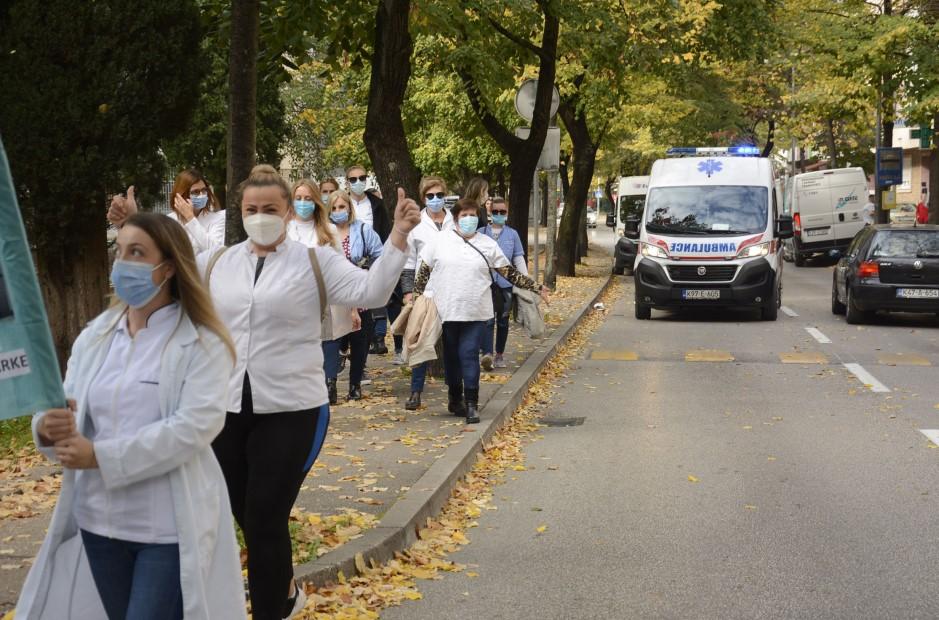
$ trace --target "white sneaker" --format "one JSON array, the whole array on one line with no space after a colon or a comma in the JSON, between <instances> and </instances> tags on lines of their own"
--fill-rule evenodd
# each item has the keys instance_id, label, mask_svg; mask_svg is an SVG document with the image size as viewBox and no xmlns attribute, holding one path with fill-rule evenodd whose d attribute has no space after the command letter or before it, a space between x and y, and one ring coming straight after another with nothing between
<instances>
[{"instance_id":1,"label":"white sneaker","mask_svg":"<svg viewBox=\"0 0 939 620\"><path fill-rule=\"evenodd\" d=\"M493 370L493 357L489 354L484 354L480 360L480 364L483 369L487 372Z\"/></svg>"},{"instance_id":2,"label":"white sneaker","mask_svg":"<svg viewBox=\"0 0 939 620\"><path fill-rule=\"evenodd\" d=\"M494 360L494 367L499 369L507 367L502 354L496 354Z\"/></svg>"},{"instance_id":3,"label":"white sneaker","mask_svg":"<svg viewBox=\"0 0 939 620\"><path fill-rule=\"evenodd\" d=\"M292 609L287 616L283 616L285 620L295 617L298 613L304 609L307 601L307 597L303 588L301 585L295 582L296 591L296 595Z\"/></svg>"},{"instance_id":4,"label":"white sneaker","mask_svg":"<svg viewBox=\"0 0 939 620\"><path fill-rule=\"evenodd\" d=\"M402 352L395 352L392 359L392 365L404 365L405 363Z\"/></svg>"}]
</instances>

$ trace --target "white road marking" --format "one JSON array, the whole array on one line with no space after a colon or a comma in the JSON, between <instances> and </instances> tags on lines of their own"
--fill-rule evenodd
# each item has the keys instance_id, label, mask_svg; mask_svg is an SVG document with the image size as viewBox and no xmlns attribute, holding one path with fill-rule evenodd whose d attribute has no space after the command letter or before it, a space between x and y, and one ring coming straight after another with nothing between
<instances>
[{"instance_id":1,"label":"white road marking","mask_svg":"<svg viewBox=\"0 0 939 620\"><path fill-rule=\"evenodd\" d=\"M805 330L815 339L820 343L825 344L830 344L832 341L819 330L814 327L806 327Z\"/></svg>"},{"instance_id":2,"label":"white road marking","mask_svg":"<svg viewBox=\"0 0 939 620\"><path fill-rule=\"evenodd\" d=\"M926 436L933 444L939 446L939 429L920 429L920 432Z\"/></svg>"},{"instance_id":3,"label":"white road marking","mask_svg":"<svg viewBox=\"0 0 939 620\"><path fill-rule=\"evenodd\" d=\"M893 391L891 389L880 382L871 374L859 364L855 363L845 363L844 367L848 370L866 386L874 392L881 393L888 393Z\"/></svg>"},{"instance_id":4,"label":"white road marking","mask_svg":"<svg viewBox=\"0 0 939 620\"><path fill-rule=\"evenodd\" d=\"M783 313L790 317L796 317L800 316L797 313L787 306L784 305L780 307L780 308Z\"/></svg>"}]
</instances>

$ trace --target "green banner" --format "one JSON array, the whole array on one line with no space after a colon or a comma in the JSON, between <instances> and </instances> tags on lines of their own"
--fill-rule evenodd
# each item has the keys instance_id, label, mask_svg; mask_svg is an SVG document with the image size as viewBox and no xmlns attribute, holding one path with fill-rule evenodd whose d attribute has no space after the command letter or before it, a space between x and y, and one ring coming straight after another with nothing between
<instances>
[{"instance_id":1,"label":"green banner","mask_svg":"<svg viewBox=\"0 0 939 620\"><path fill-rule=\"evenodd\" d=\"M51 408L65 406L65 398L60 373L45 309L18 205L6 154L0 141L0 419L10 418Z\"/></svg>"}]
</instances>

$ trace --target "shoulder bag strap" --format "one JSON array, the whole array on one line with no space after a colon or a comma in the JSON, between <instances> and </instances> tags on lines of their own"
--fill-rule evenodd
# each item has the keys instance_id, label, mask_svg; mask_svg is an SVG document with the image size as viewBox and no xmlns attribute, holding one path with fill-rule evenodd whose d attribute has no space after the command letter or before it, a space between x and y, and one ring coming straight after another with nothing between
<instances>
[{"instance_id":1,"label":"shoulder bag strap","mask_svg":"<svg viewBox=\"0 0 939 620\"><path fill-rule=\"evenodd\" d=\"M216 264L222 255L227 251L228 247L222 247L215 253L211 256L207 266L204 280L207 287L209 286L212 272Z\"/></svg>"},{"instance_id":2,"label":"shoulder bag strap","mask_svg":"<svg viewBox=\"0 0 939 620\"><path fill-rule=\"evenodd\" d=\"M488 260L478 248L471 243L464 237L457 232L455 230L453 234L457 234L463 242L473 249L479 254L486 264L489 270L489 275L494 285L496 281L492 273L493 269Z\"/></svg>"},{"instance_id":3,"label":"shoulder bag strap","mask_svg":"<svg viewBox=\"0 0 939 620\"><path fill-rule=\"evenodd\" d=\"M309 250L309 258L316 282L319 298L321 323L326 317L327 307L326 292L326 288L319 261L316 255L315 248L311 247Z\"/></svg>"}]
</instances>

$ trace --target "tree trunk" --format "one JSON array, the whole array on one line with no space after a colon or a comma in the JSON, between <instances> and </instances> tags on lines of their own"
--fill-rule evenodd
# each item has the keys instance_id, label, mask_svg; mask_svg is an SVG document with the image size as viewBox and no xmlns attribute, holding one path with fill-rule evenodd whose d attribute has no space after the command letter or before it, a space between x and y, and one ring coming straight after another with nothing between
<instances>
[{"instance_id":1,"label":"tree trunk","mask_svg":"<svg viewBox=\"0 0 939 620\"><path fill-rule=\"evenodd\" d=\"M232 0L231 25L231 46L229 58L229 112L227 142L227 152L228 158L226 176L227 197L226 224L226 244L231 245L244 240L246 236L242 225L239 194L236 190L237 186L248 177L256 161L257 70L258 42L260 15L260 0Z\"/></svg>"},{"instance_id":2,"label":"tree trunk","mask_svg":"<svg viewBox=\"0 0 939 620\"><path fill-rule=\"evenodd\" d=\"M526 252L528 248L528 222L530 210L530 200L534 175L546 137L550 121L550 111L556 74L557 50L560 22L546 0L538 0L538 4L545 16L540 48L528 41L502 31L512 42L537 55L539 61L538 82L532 121L528 138L522 139L504 127L492 112L485 105L479 87L468 68L460 66L456 69L473 110L485 129L508 157L510 174L509 200L511 205L508 224L517 230Z\"/></svg>"},{"instance_id":3,"label":"tree trunk","mask_svg":"<svg viewBox=\"0 0 939 620\"><path fill-rule=\"evenodd\" d=\"M933 121L932 148L930 152L930 156L928 196L929 217L928 222L931 224L939 224L939 112L933 116Z\"/></svg>"},{"instance_id":4,"label":"tree trunk","mask_svg":"<svg viewBox=\"0 0 939 620\"><path fill-rule=\"evenodd\" d=\"M105 229L99 218L77 218L69 235L62 236L62 243L45 245L35 254L38 278L44 299L57 355L63 371L71 349L72 344L87 323L104 309L109 289L109 261Z\"/></svg>"},{"instance_id":5,"label":"tree trunk","mask_svg":"<svg viewBox=\"0 0 939 620\"><path fill-rule=\"evenodd\" d=\"M826 134L827 146L829 153L829 165L832 170L838 167L836 144L834 125L834 121L831 117L826 120Z\"/></svg>"},{"instance_id":6,"label":"tree trunk","mask_svg":"<svg viewBox=\"0 0 939 620\"><path fill-rule=\"evenodd\" d=\"M411 72L411 59L413 44L409 31L410 0L382 0L378 5L375 16L375 45L371 63L371 74L364 140L389 216L389 221L393 219L398 187L403 187L408 196L417 200L421 175L411 156L401 115L401 109Z\"/></svg>"},{"instance_id":7,"label":"tree trunk","mask_svg":"<svg viewBox=\"0 0 939 620\"><path fill-rule=\"evenodd\" d=\"M581 222L585 228L586 203L593 178L597 149L590 136L586 118L582 110L578 110L576 101L563 97L558 111L572 142L573 177L566 196L565 208L558 232L557 253L558 275L567 276L575 276L575 267L580 257L581 233Z\"/></svg>"}]
</instances>

